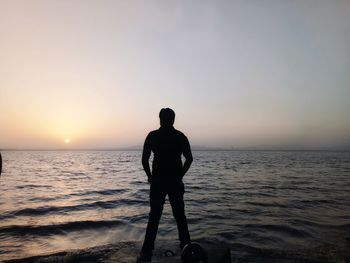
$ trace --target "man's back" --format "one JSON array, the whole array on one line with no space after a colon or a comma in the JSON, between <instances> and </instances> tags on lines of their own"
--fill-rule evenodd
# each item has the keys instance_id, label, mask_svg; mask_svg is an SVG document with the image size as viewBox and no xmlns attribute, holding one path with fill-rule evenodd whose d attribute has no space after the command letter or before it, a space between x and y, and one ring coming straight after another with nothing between
<instances>
[{"instance_id":1,"label":"man's back","mask_svg":"<svg viewBox=\"0 0 350 263\"><path fill-rule=\"evenodd\" d=\"M142 164L148 178L148 182L151 183L150 192L150 212L144 241L138 262L142 261L146 262L150 262L152 257L152 252L154 248L154 242L156 237L160 219L165 201L166 196L168 196L177 225L179 234L180 245L181 249L191 242L186 219L184 207L185 207L183 196L185 191L182 179L190 167L193 160L190 145L186 136L181 132L175 129L173 125L175 118L175 112L169 108L165 108L160 111L159 115L161 127L149 133L145 141L142 156ZM154 157L151 171L149 164L149 160L152 152L154 153ZM186 160L182 166L181 156L183 154Z\"/></svg>"},{"instance_id":2,"label":"man's back","mask_svg":"<svg viewBox=\"0 0 350 263\"><path fill-rule=\"evenodd\" d=\"M181 157L182 153L186 156L190 155L191 151L189 143L187 137L181 132L177 130L172 127L162 127L157 130L150 132L146 139L144 147L153 152L154 153L154 157L152 166L153 176L159 176L166 177L170 176L183 177L183 167Z\"/></svg>"}]
</instances>

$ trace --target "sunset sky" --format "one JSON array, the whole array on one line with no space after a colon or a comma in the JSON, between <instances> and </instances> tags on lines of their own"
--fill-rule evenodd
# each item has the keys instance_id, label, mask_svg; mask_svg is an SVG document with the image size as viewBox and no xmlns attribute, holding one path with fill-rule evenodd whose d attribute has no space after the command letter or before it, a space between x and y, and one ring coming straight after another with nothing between
<instances>
[{"instance_id":1,"label":"sunset sky","mask_svg":"<svg viewBox=\"0 0 350 263\"><path fill-rule=\"evenodd\" d=\"M254 0L230 1L203 1L197 0L175 1L41 0L0 0L0 148L109 148L141 145L148 132L159 127L158 112L163 107L172 107L177 114L175 126L186 134L193 145L233 147L280 145L302 145L309 146L350 145L350 0L283 1Z\"/></svg>"}]
</instances>

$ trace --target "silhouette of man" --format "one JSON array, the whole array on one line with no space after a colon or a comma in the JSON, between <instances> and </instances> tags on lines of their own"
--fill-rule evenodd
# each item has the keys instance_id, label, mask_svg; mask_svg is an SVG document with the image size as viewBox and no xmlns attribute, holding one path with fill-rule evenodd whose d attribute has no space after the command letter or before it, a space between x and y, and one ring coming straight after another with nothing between
<instances>
[{"instance_id":1,"label":"silhouette of man","mask_svg":"<svg viewBox=\"0 0 350 263\"><path fill-rule=\"evenodd\" d=\"M166 195L168 196L177 225L180 243L181 248L190 243L190 237L184 209L184 185L182 179L190 167L193 160L190 145L186 136L181 132L175 129L173 125L175 118L175 112L169 108L162 108L159 114L160 122L160 128L149 133L145 141L142 156L142 164L150 184L150 209L149 218L144 241L140 255L142 262L150 262L152 257L152 253L154 245ZM151 170L148 162L152 151L154 156ZM186 161L182 165L181 155L183 154Z\"/></svg>"}]
</instances>

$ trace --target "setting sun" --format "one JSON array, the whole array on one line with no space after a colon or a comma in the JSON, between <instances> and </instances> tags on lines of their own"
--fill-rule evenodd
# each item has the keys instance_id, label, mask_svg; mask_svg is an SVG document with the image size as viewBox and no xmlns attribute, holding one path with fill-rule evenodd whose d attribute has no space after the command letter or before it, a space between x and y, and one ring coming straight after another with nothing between
<instances>
[{"instance_id":1,"label":"setting sun","mask_svg":"<svg viewBox=\"0 0 350 263\"><path fill-rule=\"evenodd\" d=\"M70 139L68 137L66 140L65 138L65 143L70 143Z\"/></svg>"}]
</instances>

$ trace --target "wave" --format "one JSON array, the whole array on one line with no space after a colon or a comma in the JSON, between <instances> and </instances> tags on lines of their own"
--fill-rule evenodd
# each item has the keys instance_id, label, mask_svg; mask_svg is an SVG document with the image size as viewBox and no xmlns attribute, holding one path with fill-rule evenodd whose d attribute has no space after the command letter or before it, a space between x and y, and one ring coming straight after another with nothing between
<instances>
[{"instance_id":1,"label":"wave","mask_svg":"<svg viewBox=\"0 0 350 263\"><path fill-rule=\"evenodd\" d=\"M289 205L277 203L273 202L274 203L268 203L258 202L246 201L248 202L244 202L247 204L260 207L274 207L285 208L289 208Z\"/></svg>"},{"instance_id":2,"label":"wave","mask_svg":"<svg viewBox=\"0 0 350 263\"><path fill-rule=\"evenodd\" d=\"M120 206L143 205L148 204L148 200L122 199L117 200L103 201L98 201L90 203L68 206L45 206L34 208L26 208L9 212L2 215L0 215L1 220L5 219L12 218L19 216L41 216L51 214L63 214L69 212L81 211L86 210L94 210L99 208L108 209L114 209Z\"/></svg>"},{"instance_id":3,"label":"wave","mask_svg":"<svg viewBox=\"0 0 350 263\"><path fill-rule=\"evenodd\" d=\"M305 226L309 226L313 227L330 229L331 228L345 229L350 230L350 223L340 224L327 224L314 222L309 220L295 219L291 219L287 221L289 222L288 223L292 225Z\"/></svg>"},{"instance_id":4,"label":"wave","mask_svg":"<svg viewBox=\"0 0 350 263\"><path fill-rule=\"evenodd\" d=\"M63 234L66 232L78 231L91 229L108 228L114 227L127 224L121 220L112 220L92 221L86 220L88 221L77 221L58 224L46 225L15 225L0 227L0 234L7 234L23 236L25 235L46 236L57 234Z\"/></svg>"},{"instance_id":5,"label":"wave","mask_svg":"<svg viewBox=\"0 0 350 263\"><path fill-rule=\"evenodd\" d=\"M52 188L54 187L50 185L46 185L32 184L25 184L23 185L19 185L15 187L18 189L24 189L31 188L29 189L38 188Z\"/></svg>"},{"instance_id":6,"label":"wave","mask_svg":"<svg viewBox=\"0 0 350 263\"><path fill-rule=\"evenodd\" d=\"M127 192L127 190L125 189L105 189L107 190L93 191L86 191L78 193L74 193L70 195L73 196L84 196L96 194L99 195L112 195L121 194Z\"/></svg>"},{"instance_id":7,"label":"wave","mask_svg":"<svg viewBox=\"0 0 350 263\"><path fill-rule=\"evenodd\" d=\"M295 237L303 237L303 238L307 237L311 237L312 235L306 231L290 226L283 224L275 224L277 225L271 224L243 224L245 225L241 225L246 229L250 229L256 231L262 231L277 232L282 234L282 236L286 236L284 235Z\"/></svg>"}]
</instances>

